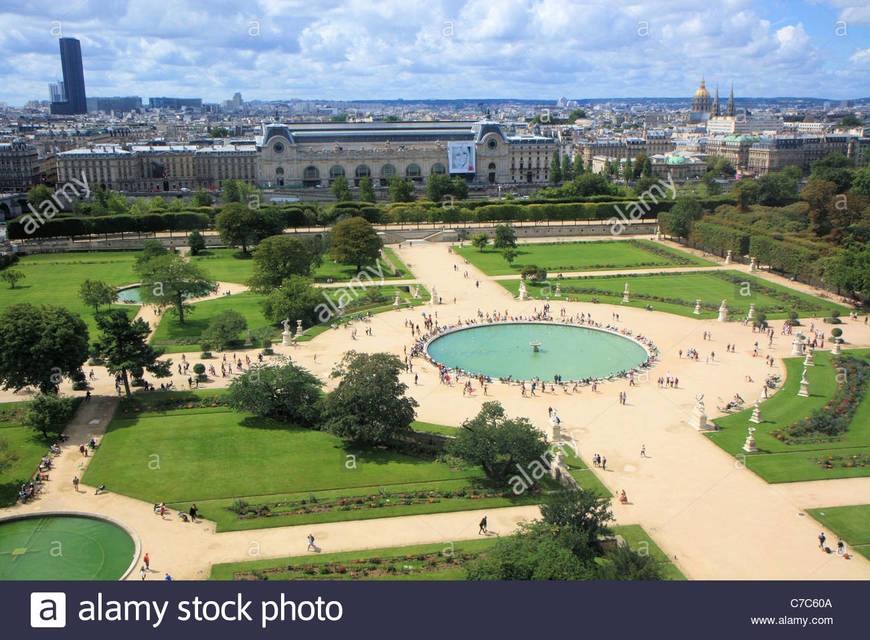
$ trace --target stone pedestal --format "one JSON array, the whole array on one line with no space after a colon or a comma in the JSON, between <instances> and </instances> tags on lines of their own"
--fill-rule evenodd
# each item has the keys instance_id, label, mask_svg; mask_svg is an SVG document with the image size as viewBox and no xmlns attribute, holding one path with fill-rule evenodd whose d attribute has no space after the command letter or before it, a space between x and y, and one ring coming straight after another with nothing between
<instances>
[{"instance_id":1,"label":"stone pedestal","mask_svg":"<svg viewBox=\"0 0 870 640\"><path fill-rule=\"evenodd\" d=\"M725 300L723 300L720 306L719 310L718 321L721 322L726 322L728 318L728 313L729 311Z\"/></svg>"},{"instance_id":2,"label":"stone pedestal","mask_svg":"<svg viewBox=\"0 0 870 640\"><path fill-rule=\"evenodd\" d=\"M749 426L748 432L748 436L743 446L743 450L748 453L752 453L757 451L754 435L755 428Z\"/></svg>"},{"instance_id":3,"label":"stone pedestal","mask_svg":"<svg viewBox=\"0 0 870 640\"><path fill-rule=\"evenodd\" d=\"M399 308L400 302L400 295L398 291L397 290L393 303L393 307L397 309Z\"/></svg>"},{"instance_id":4,"label":"stone pedestal","mask_svg":"<svg viewBox=\"0 0 870 640\"><path fill-rule=\"evenodd\" d=\"M297 322L296 333L295 337L297 341L302 336L303 332L302 320L298 318Z\"/></svg>"},{"instance_id":5,"label":"stone pedestal","mask_svg":"<svg viewBox=\"0 0 870 640\"><path fill-rule=\"evenodd\" d=\"M437 305L439 300L437 290L435 286L433 286L431 290L431 296L430 303L433 305Z\"/></svg>"},{"instance_id":6,"label":"stone pedestal","mask_svg":"<svg viewBox=\"0 0 870 640\"><path fill-rule=\"evenodd\" d=\"M813 358L813 354L812 350L808 350L804 361L804 367L809 367L814 366Z\"/></svg>"},{"instance_id":7,"label":"stone pedestal","mask_svg":"<svg viewBox=\"0 0 870 640\"><path fill-rule=\"evenodd\" d=\"M757 262L755 257L751 257L750 262L750 272L754 272L758 270L758 267Z\"/></svg>"},{"instance_id":8,"label":"stone pedestal","mask_svg":"<svg viewBox=\"0 0 870 640\"><path fill-rule=\"evenodd\" d=\"M695 303L695 308L694 306L693 314L698 315L700 315L702 311L701 310L701 300L697 299Z\"/></svg>"},{"instance_id":9,"label":"stone pedestal","mask_svg":"<svg viewBox=\"0 0 870 640\"><path fill-rule=\"evenodd\" d=\"M282 345L287 346L292 346L293 336L292 332L286 330L282 332Z\"/></svg>"},{"instance_id":10,"label":"stone pedestal","mask_svg":"<svg viewBox=\"0 0 870 640\"><path fill-rule=\"evenodd\" d=\"M524 301L528 299L528 295L524 280L521 279L520 282L518 294L518 298L520 301Z\"/></svg>"},{"instance_id":11,"label":"stone pedestal","mask_svg":"<svg viewBox=\"0 0 870 640\"><path fill-rule=\"evenodd\" d=\"M554 297L561 297L561 292L560 283L557 282L556 288L555 290Z\"/></svg>"},{"instance_id":12,"label":"stone pedestal","mask_svg":"<svg viewBox=\"0 0 870 640\"><path fill-rule=\"evenodd\" d=\"M841 349L840 342L836 338L833 343L833 347L832 348L831 353L835 355L839 355L841 353Z\"/></svg>"},{"instance_id":13,"label":"stone pedestal","mask_svg":"<svg viewBox=\"0 0 870 640\"><path fill-rule=\"evenodd\" d=\"M698 400L696 405L689 420L689 425L700 431L703 430L708 430L714 427L710 422L709 423L707 418L704 404L702 400Z\"/></svg>"},{"instance_id":14,"label":"stone pedestal","mask_svg":"<svg viewBox=\"0 0 870 640\"><path fill-rule=\"evenodd\" d=\"M655 240L660 240L661 238L661 232L660 227L657 227L656 230L655 236Z\"/></svg>"},{"instance_id":15,"label":"stone pedestal","mask_svg":"<svg viewBox=\"0 0 870 640\"><path fill-rule=\"evenodd\" d=\"M797 334L794 339L792 343L792 348L791 355L796 356L803 355L803 351L801 338L801 334Z\"/></svg>"},{"instance_id":16,"label":"stone pedestal","mask_svg":"<svg viewBox=\"0 0 870 640\"><path fill-rule=\"evenodd\" d=\"M754 303L750 303L750 305L749 310L747 315L747 319L751 320L755 318L756 311L755 309L755 305Z\"/></svg>"},{"instance_id":17,"label":"stone pedestal","mask_svg":"<svg viewBox=\"0 0 870 640\"><path fill-rule=\"evenodd\" d=\"M623 303L629 303L630 301L630 293L629 284L630 283L626 282L624 290L624 294L622 300Z\"/></svg>"},{"instance_id":18,"label":"stone pedestal","mask_svg":"<svg viewBox=\"0 0 870 640\"><path fill-rule=\"evenodd\" d=\"M732 262L732 250L728 249L725 259L725 264L731 264Z\"/></svg>"},{"instance_id":19,"label":"stone pedestal","mask_svg":"<svg viewBox=\"0 0 870 640\"><path fill-rule=\"evenodd\" d=\"M806 376L806 368L804 368L801 379L799 392L797 394L798 397L809 397L808 382Z\"/></svg>"},{"instance_id":20,"label":"stone pedestal","mask_svg":"<svg viewBox=\"0 0 870 640\"><path fill-rule=\"evenodd\" d=\"M760 401L756 401L754 405L752 414L749 420L749 422L756 424L763 422L761 418L760 409Z\"/></svg>"}]
</instances>

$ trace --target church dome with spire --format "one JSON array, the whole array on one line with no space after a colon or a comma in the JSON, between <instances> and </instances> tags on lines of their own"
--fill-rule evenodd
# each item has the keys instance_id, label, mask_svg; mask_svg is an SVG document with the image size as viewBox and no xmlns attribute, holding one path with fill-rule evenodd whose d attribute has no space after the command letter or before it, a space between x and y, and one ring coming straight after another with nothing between
<instances>
[{"instance_id":1,"label":"church dome with spire","mask_svg":"<svg viewBox=\"0 0 870 640\"><path fill-rule=\"evenodd\" d=\"M710 113L712 106L712 100L710 95L706 88L704 79L702 78L699 89L695 93L692 101L691 110L692 112L705 113Z\"/></svg>"}]
</instances>

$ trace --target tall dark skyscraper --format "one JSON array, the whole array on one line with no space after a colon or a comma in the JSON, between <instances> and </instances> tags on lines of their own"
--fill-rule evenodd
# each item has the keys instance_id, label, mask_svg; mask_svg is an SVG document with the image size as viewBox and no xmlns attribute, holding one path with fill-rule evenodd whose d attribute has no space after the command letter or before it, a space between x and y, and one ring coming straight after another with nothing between
<instances>
[{"instance_id":1,"label":"tall dark skyscraper","mask_svg":"<svg viewBox=\"0 0 870 640\"><path fill-rule=\"evenodd\" d=\"M87 103L85 89L80 41L74 38L63 37L59 40L64 86L67 101L51 103L51 113L64 115L87 114Z\"/></svg>"}]
</instances>

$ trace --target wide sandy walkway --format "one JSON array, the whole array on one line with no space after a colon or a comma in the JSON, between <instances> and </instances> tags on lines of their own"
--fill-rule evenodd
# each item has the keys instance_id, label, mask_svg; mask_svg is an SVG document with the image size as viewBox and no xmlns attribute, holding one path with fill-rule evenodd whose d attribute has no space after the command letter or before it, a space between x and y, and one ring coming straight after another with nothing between
<instances>
[{"instance_id":1,"label":"wide sandy walkway","mask_svg":"<svg viewBox=\"0 0 870 640\"><path fill-rule=\"evenodd\" d=\"M740 323L719 323L607 304L553 302L557 316L562 305L571 313L590 312L596 320L609 323L617 310L623 325L654 340L662 352L662 362L635 388L624 382L606 383L595 395L585 388L578 394L546 394L538 398L522 398L517 386L492 384L487 399L478 392L463 398L460 388L441 385L432 367L415 359L414 372L420 374L420 385L414 386L413 373L404 376L419 404L419 420L456 425L475 414L485 399L500 400L511 415L524 415L543 428L549 405L559 410L564 430L573 437L587 462L595 452L608 457L607 471L593 470L611 491L626 490L631 504L613 506L619 524L641 523L689 578L870 579L870 562L859 556L850 561L820 553L817 547L818 524L800 513L804 507L870 503L870 478L770 486L685 423L699 393L705 393L708 411L715 418L718 398L729 398L738 392L750 401L759 395L760 382L770 370L761 358L751 358L752 345L759 336ZM74 493L69 480L83 462L77 452L65 452L59 460L48 493L33 504L14 509L77 508L112 514L138 531L158 570L168 569L176 577L205 577L211 563L304 553L304 538L310 531L327 552L476 537L477 511L214 534L212 523L187 524L153 515L150 504L113 494ZM411 340L404 321L420 322L422 313L436 313L441 324L475 316L477 310L530 314L542 303L514 301L505 289L449 251L446 245L413 244L398 252L426 288L434 287L448 304L381 313L368 324L374 335L351 340L352 326L331 330L300 346L275 348L325 379L333 363L348 349L401 353ZM535 506L486 511L492 528L506 534L520 518L535 517ZM845 321L848 346L870 346L870 328L857 321ZM791 341L777 334L770 352L778 358L774 372L784 373L780 358L789 356ZM653 379L668 372L680 378L680 389L659 389ZM113 382L97 367L96 393L114 394ZM677 349L697 348L702 356L699 362L678 358ZM619 406L616 396L619 391L628 392L628 405ZM84 429L87 415L78 417L71 429ZM206 386L224 386L230 380L220 378ZM737 344L737 353L725 353L727 343ZM704 362L709 350L717 352L714 362ZM712 331L713 341L703 341L702 331ZM644 444L650 457L643 460L638 453ZM198 362L198 353L190 353L187 359ZM97 399L85 410L98 410ZM86 427L97 432L103 423ZM22 399L6 392L7 400ZM768 352L762 339L762 356Z\"/></svg>"}]
</instances>

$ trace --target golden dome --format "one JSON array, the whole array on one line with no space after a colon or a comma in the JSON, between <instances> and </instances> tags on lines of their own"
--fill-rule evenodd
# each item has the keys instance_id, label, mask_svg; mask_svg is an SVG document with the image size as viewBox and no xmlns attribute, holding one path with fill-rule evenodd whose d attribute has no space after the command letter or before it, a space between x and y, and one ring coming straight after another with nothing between
<instances>
[{"instance_id":1,"label":"golden dome","mask_svg":"<svg viewBox=\"0 0 870 640\"><path fill-rule=\"evenodd\" d=\"M694 96L696 99L701 98L705 98L709 99L711 94L706 90L705 86L705 82L702 77L701 83L699 89L695 92Z\"/></svg>"}]
</instances>

